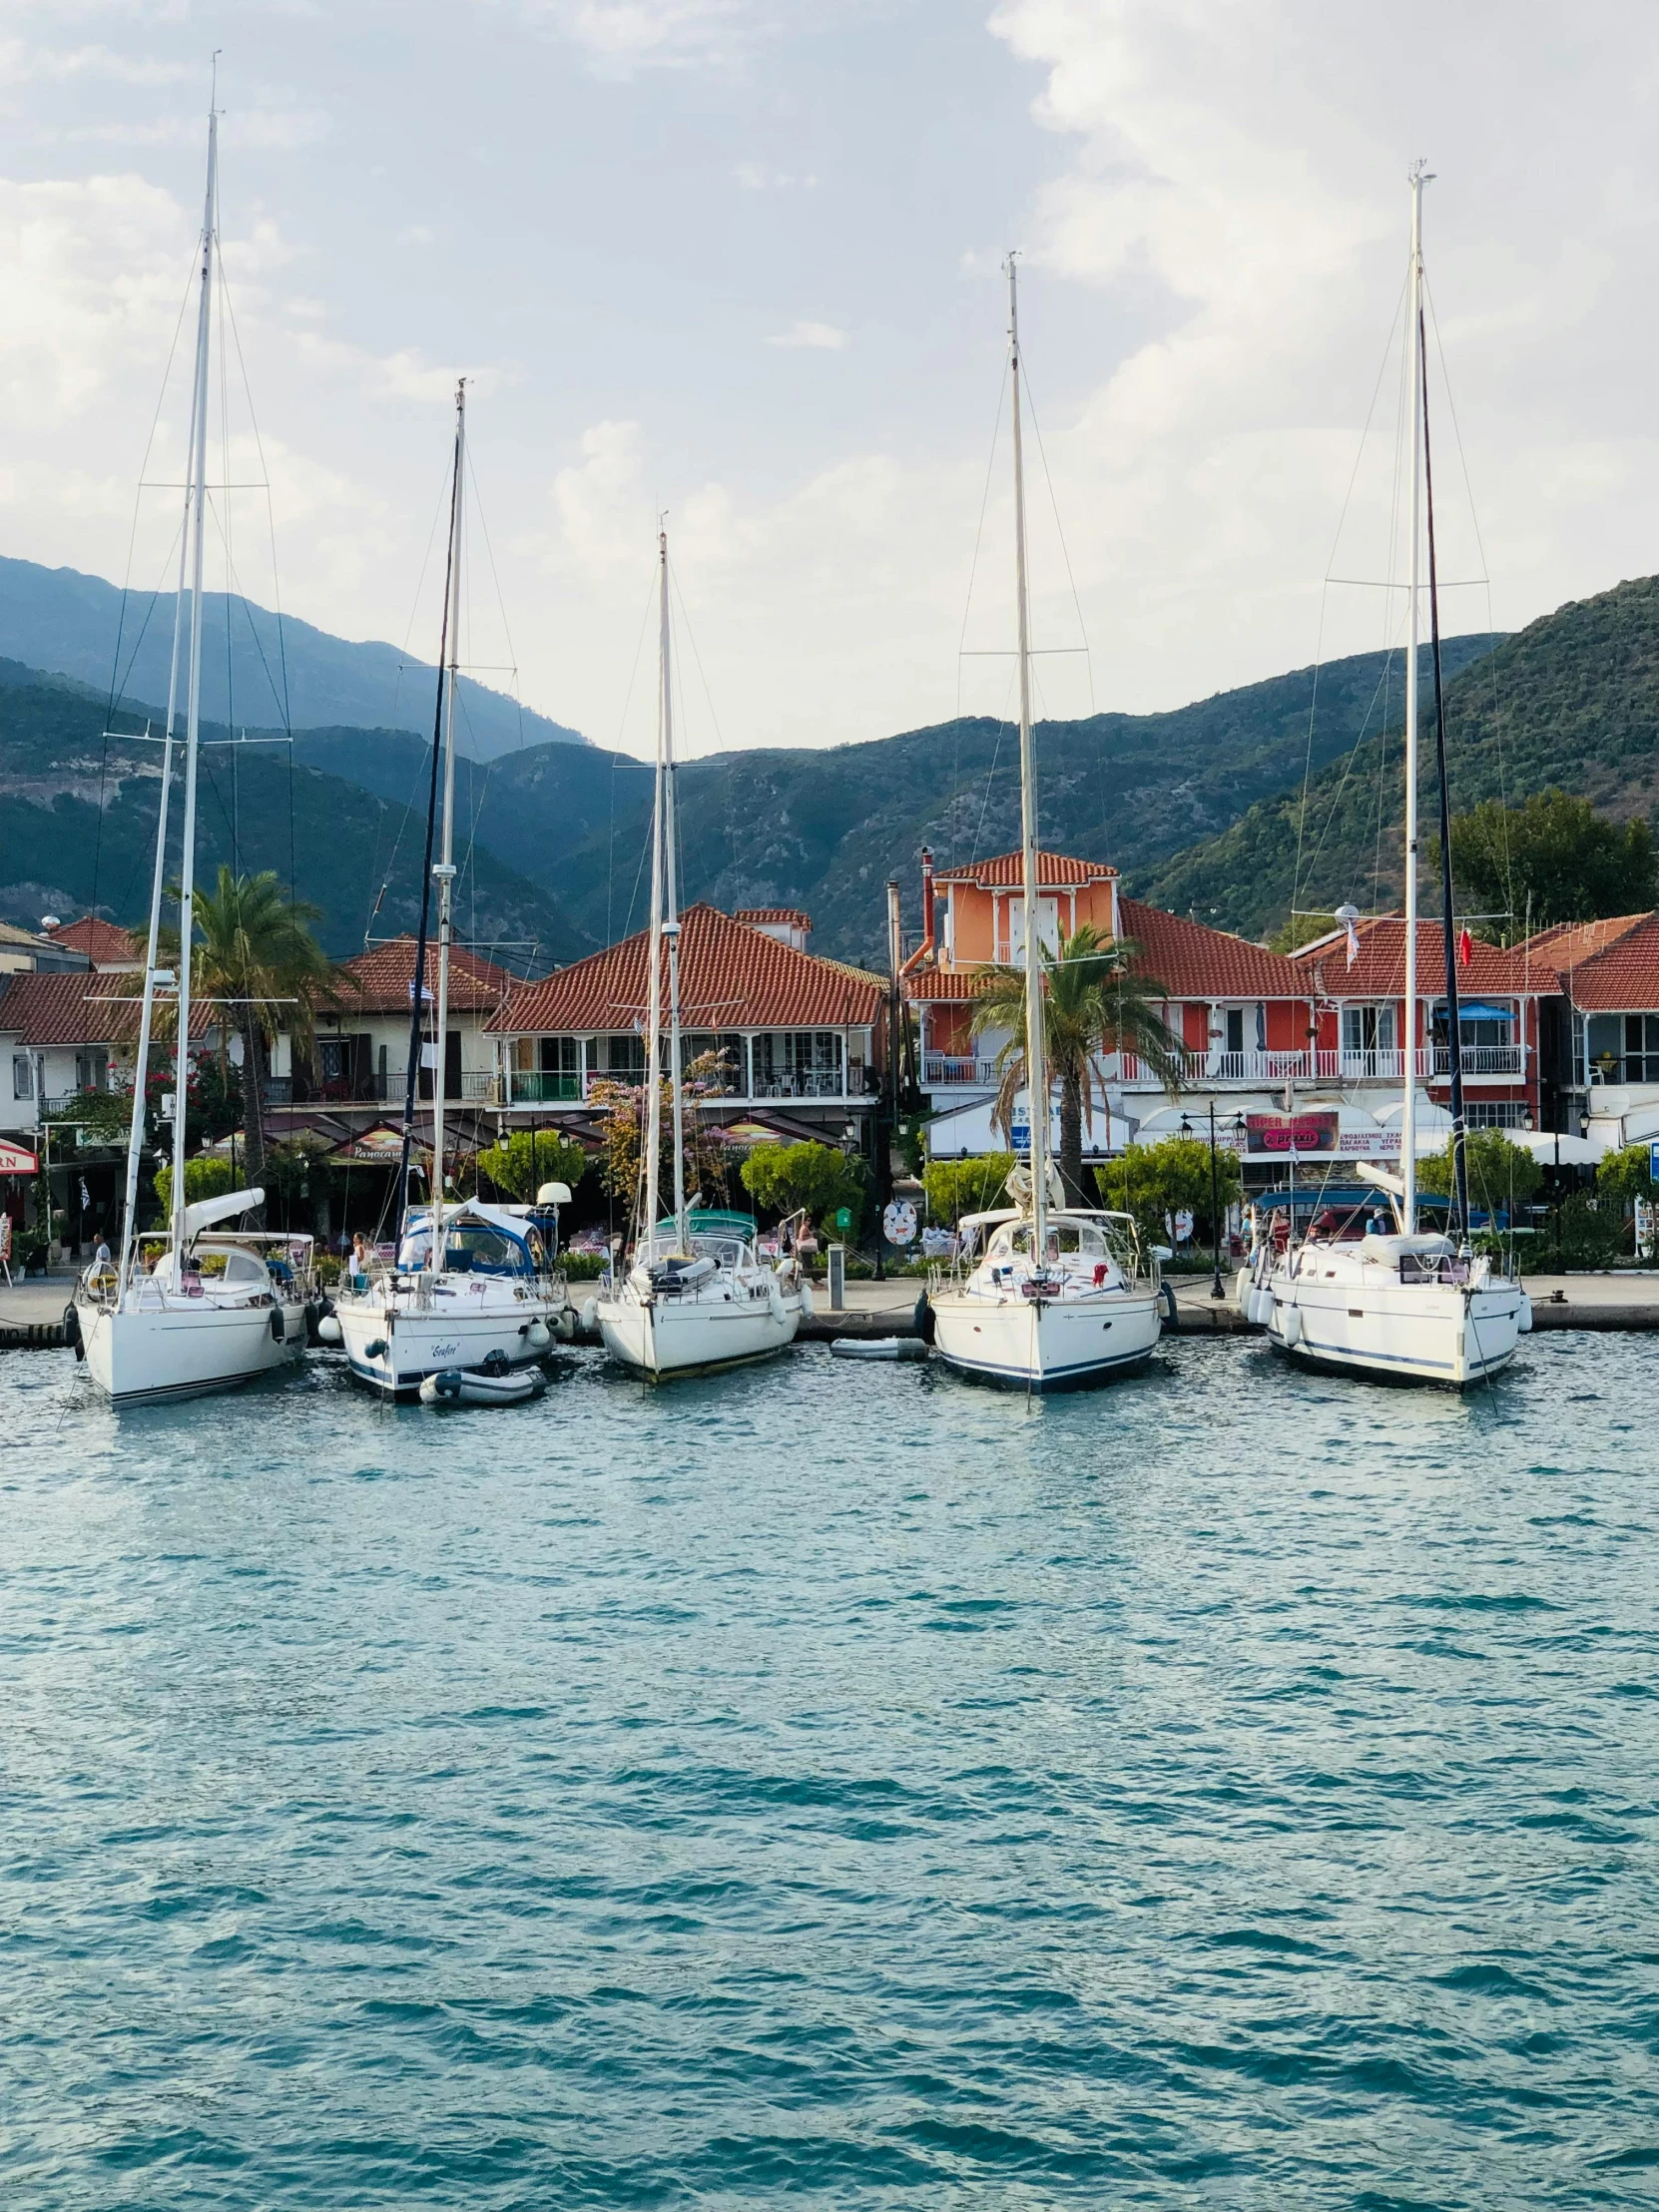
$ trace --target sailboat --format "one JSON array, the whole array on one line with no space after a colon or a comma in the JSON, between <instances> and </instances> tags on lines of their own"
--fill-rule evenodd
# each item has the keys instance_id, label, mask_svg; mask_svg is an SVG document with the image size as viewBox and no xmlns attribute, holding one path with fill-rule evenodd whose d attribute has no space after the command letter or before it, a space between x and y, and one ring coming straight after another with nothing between
<instances>
[{"instance_id":1,"label":"sailboat","mask_svg":"<svg viewBox=\"0 0 1659 2212\"><path fill-rule=\"evenodd\" d=\"M334 1312L352 1375L385 1397L415 1396L428 1376L505 1375L544 1359L561 1327L568 1294L550 1251L525 1209L468 1200L451 1206L445 1200L446 1046L452 928L455 711L458 684L466 425L464 378L457 388L449 531L419 923L416 941L397 1195L401 1212L396 1264L359 1279L335 1297ZM431 994L425 984L431 884L439 886L430 1200L424 1208L412 1205L415 1108ZM555 1207L570 1202L564 1185L549 1185L538 1198ZM434 834L438 830L442 783L440 855L433 861Z\"/></svg>"},{"instance_id":2,"label":"sailboat","mask_svg":"<svg viewBox=\"0 0 1659 2212\"><path fill-rule=\"evenodd\" d=\"M1520 1284L1492 1257L1471 1250L1433 509L1422 288L1421 207L1424 169L1412 168L1408 311L1412 396L1408 633L1404 710L1405 817L1404 1065L1400 1174L1360 1163L1361 1193L1331 1193L1299 1242L1290 1221L1281 1251L1273 1238L1264 1242L1241 1280L1240 1300L1248 1318L1264 1323L1271 1343L1297 1363L1341 1373L1465 1386L1495 1375L1514 1357L1519 1337L1531 1327L1530 1305ZM1418 663L1421 550L1425 522L1441 856L1441 947L1444 969L1454 1182L1449 1234L1419 1231L1416 1180L1416 1117Z\"/></svg>"},{"instance_id":3,"label":"sailboat","mask_svg":"<svg viewBox=\"0 0 1659 2212\"><path fill-rule=\"evenodd\" d=\"M307 1345L308 1239L236 1235L226 1226L264 1204L264 1189L254 1188L186 1204L187 1094L192 1003L191 970L203 628L211 314L218 236L216 110L210 112L206 192L200 251L200 296L185 500L151 901L129 1136L121 1249L117 1266L87 1271L67 1317L70 1338L100 1391L119 1404L180 1398L232 1387L299 1359ZM171 1222L166 1246L147 1269L136 1220L150 1058L156 1006L170 1000L176 1019ZM159 949L182 656L187 667L179 966L176 973L160 966ZM189 580L189 641L183 628Z\"/></svg>"},{"instance_id":4,"label":"sailboat","mask_svg":"<svg viewBox=\"0 0 1659 2212\"><path fill-rule=\"evenodd\" d=\"M1129 1216L1067 1205L1049 1153L1050 1084L1047 1066L1038 871L1035 770L1030 697L1029 599L1027 586L1016 256L1008 261L1024 906L1025 1068L1029 1115L1029 1160L1008 1178L1013 1207L966 1218L961 1226L973 1245L949 1277L935 1278L922 1311L922 1328L945 1363L964 1374L1040 1392L1103 1382L1146 1365L1162 1333L1158 1283L1144 1272L1134 1221Z\"/></svg>"},{"instance_id":5,"label":"sailboat","mask_svg":"<svg viewBox=\"0 0 1659 2212\"><path fill-rule=\"evenodd\" d=\"M685 1130L668 555L666 529L659 529L660 636L658 737L654 803L646 1034L647 1075L642 1186L632 1265L611 1290L594 1302L594 1317L610 1357L646 1380L701 1374L762 1359L785 1349L796 1338L809 1292L794 1260L769 1268L756 1252L757 1223L749 1215L689 1205L685 1171ZM672 1071L673 1215L661 1220L660 1169L663 1132L663 989L665 956L668 988L668 1063Z\"/></svg>"}]
</instances>

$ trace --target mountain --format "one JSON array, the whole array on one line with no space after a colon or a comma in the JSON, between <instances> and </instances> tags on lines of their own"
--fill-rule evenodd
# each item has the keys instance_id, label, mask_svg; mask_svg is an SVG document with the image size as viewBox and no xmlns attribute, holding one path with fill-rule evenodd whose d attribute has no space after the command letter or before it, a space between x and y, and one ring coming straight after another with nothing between
<instances>
[{"instance_id":1,"label":"mountain","mask_svg":"<svg viewBox=\"0 0 1659 2212\"><path fill-rule=\"evenodd\" d=\"M909 922L918 916L920 847L930 844L940 865L1007 848L1019 839L1017 733L1010 725L965 719L883 740L826 750L754 751L690 763L678 772L682 895L722 905L798 904L814 914L818 950L884 965L884 879L898 875ZM1316 675L1310 668L1155 716L1108 715L1038 726L1039 812L1043 840L1139 871L1163 863L1199 835L1220 830L1303 772ZM502 759L472 778L478 833L509 863L553 888L575 922L600 941L644 920L648 886L641 863L649 828L651 774L634 761L543 747ZM1388 657L1376 653L1338 661L1320 671L1315 766L1338 758L1382 717ZM1490 648L1479 636L1449 642L1446 663L1461 669Z\"/></svg>"},{"instance_id":2,"label":"mountain","mask_svg":"<svg viewBox=\"0 0 1659 2212\"><path fill-rule=\"evenodd\" d=\"M344 641L287 614L278 621L270 610L217 593L204 594L203 714L236 727L342 725L430 729L435 696L435 668L384 643ZM125 699L165 704L168 695L175 595L128 594L96 576L0 557L0 656L83 681L108 699L120 649L119 690ZM584 737L463 676L460 686L461 749L481 760L542 742L585 746Z\"/></svg>"},{"instance_id":3,"label":"mountain","mask_svg":"<svg viewBox=\"0 0 1659 2212\"><path fill-rule=\"evenodd\" d=\"M1465 668L1446 685L1448 792L1456 813L1493 797L1513 802L1553 786L1585 798L1618 821L1654 813L1659 794L1659 578L1645 578L1561 608L1500 643L1478 667ZM1328 758L1310 783L1304 828L1301 780L1250 805L1230 828L1136 874L1138 896L1255 935L1277 927L1294 907L1327 914L1346 899L1371 912L1399 899L1402 882L1402 718L1396 711L1386 735L1368 737L1341 759ZM1421 809L1425 851L1436 822L1431 686L1422 686ZM1511 892L1518 913L1523 909L1525 885Z\"/></svg>"},{"instance_id":4,"label":"mountain","mask_svg":"<svg viewBox=\"0 0 1659 2212\"><path fill-rule=\"evenodd\" d=\"M94 905L122 922L139 923L147 913L156 831L162 748L136 733L108 737L104 697L88 687L0 661L0 916L31 927L49 910L71 915ZM368 927L378 937L416 926L424 816L304 761L281 744L229 745L223 725L205 726L199 781L198 878L210 881L222 859L249 870L273 866L304 898L323 909L319 938L336 958L361 948ZM459 837L455 907L458 934L511 967L539 970L592 948L551 895L482 845ZM175 785L170 867L176 869L183 786ZM420 741L403 737L412 755Z\"/></svg>"}]
</instances>

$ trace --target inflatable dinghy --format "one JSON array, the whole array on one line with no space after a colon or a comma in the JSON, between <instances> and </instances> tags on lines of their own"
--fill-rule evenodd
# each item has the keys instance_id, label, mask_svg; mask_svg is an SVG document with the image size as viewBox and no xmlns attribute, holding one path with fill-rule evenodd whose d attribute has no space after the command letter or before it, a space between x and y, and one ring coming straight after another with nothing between
<instances>
[{"instance_id":1,"label":"inflatable dinghy","mask_svg":"<svg viewBox=\"0 0 1659 2212\"><path fill-rule=\"evenodd\" d=\"M520 1403L542 1395L548 1383L542 1371L532 1368L503 1373L449 1370L427 1376L420 1384L419 1397L423 1404L438 1406Z\"/></svg>"},{"instance_id":2,"label":"inflatable dinghy","mask_svg":"<svg viewBox=\"0 0 1659 2212\"><path fill-rule=\"evenodd\" d=\"M833 1356L848 1359L872 1361L924 1361L927 1357L927 1346L918 1338L895 1338L886 1340L831 1339L830 1350Z\"/></svg>"}]
</instances>

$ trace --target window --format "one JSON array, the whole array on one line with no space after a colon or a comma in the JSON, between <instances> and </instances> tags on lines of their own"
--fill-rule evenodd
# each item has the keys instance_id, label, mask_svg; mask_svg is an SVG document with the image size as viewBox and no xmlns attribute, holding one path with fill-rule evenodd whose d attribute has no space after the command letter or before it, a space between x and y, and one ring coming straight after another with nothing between
<instances>
[{"instance_id":1,"label":"window","mask_svg":"<svg viewBox=\"0 0 1659 2212\"><path fill-rule=\"evenodd\" d=\"M108 1052L100 1047L76 1053L76 1088L82 1091L102 1091L108 1088Z\"/></svg>"},{"instance_id":2,"label":"window","mask_svg":"<svg viewBox=\"0 0 1659 2212\"><path fill-rule=\"evenodd\" d=\"M26 1053L13 1053L13 1099L28 1099L33 1095L32 1067L30 1056Z\"/></svg>"},{"instance_id":3,"label":"window","mask_svg":"<svg viewBox=\"0 0 1659 2212\"><path fill-rule=\"evenodd\" d=\"M539 1073L575 1077L580 1073L580 1054L579 1039L567 1036L544 1036L539 1039Z\"/></svg>"},{"instance_id":4,"label":"window","mask_svg":"<svg viewBox=\"0 0 1659 2212\"><path fill-rule=\"evenodd\" d=\"M645 1039L637 1032L611 1033L604 1041L606 1048L606 1071L615 1079L637 1084L645 1079Z\"/></svg>"},{"instance_id":5,"label":"window","mask_svg":"<svg viewBox=\"0 0 1659 2212\"><path fill-rule=\"evenodd\" d=\"M1475 1100L1467 1103L1465 1109L1467 1127L1471 1129L1486 1128L1515 1129L1524 1128L1527 1109L1523 1101L1491 1101Z\"/></svg>"},{"instance_id":6,"label":"window","mask_svg":"<svg viewBox=\"0 0 1659 2212\"><path fill-rule=\"evenodd\" d=\"M1659 1014L1627 1014L1624 1018L1624 1080L1628 1083L1659 1082Z\"/></svg>"},{"instance_id":7,"label":"window","mask_svg":"<svg viewBox=\"0 0 1659 2212\"><path fill-rule=\"evenodd\" d=\"M753 1040L755 1090L761 1096L838 1096L841 1091L840 1034L831 1030L761 1032Z\"/></svg>"},{"instance_id":8,"label":"window","mask_svg":"<svg viewBox=\"0 0 1659 2212\"><path fill-rule=\"evenodd\" d=\"M687 1031L682 1034L683 1065L689 1069L696 1060L716 1053L723 1064L712 1076L703 1079L711 1082L716 1093L739 1093L745 1086L745 1057L742 1036L736 1033L714 1033L702 1031Z\"/></svg>"},{"instance_id":9,"label":"window","mask_svg":"<svg viewBox=\"0 0 1659 2212\"><path fill-rule=\"evenodd\" d=\"M1347 1056L1367 1057L1395 1051L1395 1008L1391 1002L1383 1005L1353 1005L1342 1008L1342 1051Z\"/></svg>"}]
</instances>

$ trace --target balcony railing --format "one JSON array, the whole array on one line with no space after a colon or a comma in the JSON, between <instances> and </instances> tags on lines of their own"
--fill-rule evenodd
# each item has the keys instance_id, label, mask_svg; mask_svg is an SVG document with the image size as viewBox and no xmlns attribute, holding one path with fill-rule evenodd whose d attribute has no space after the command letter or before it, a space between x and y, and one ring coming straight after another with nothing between
<instances>
[{"instance_id":1,"label":"balcony railing","mask_svg":"<svg viewBox=\"0 0 1659 2212\"><path fill-rule=\"evenodd\" d=\"M513 1070L511 1074L511 1104L516 1105L534 1105L580 1102L585 1094L583 1076L579 1073Z\"/></svg>"},{"instance_id":2,"label":"balcony railing","mask_svg":"<svg viewBox=\"0 0 1659 2212\"><path fill-rule=\"evenodd\" d=\"M757 1098L780 1099L843 1099L851 1096L839 1072L809 1070L755 1079L751 1095Z\"/></svg>"},{"instance_id":3,"label":"balcony railing","mask_svg":"<svg viewBox=\"0 0 1659 2212\"><path fill-rule=\"evenodd\" d=\"M929 1087L961 1087L996 1088L1000 1079L994 1059L931 1053L924 1053L922 1082Z\"/></svg>"},{"instance_id":4,"label":"balcony railing","mask_svg":"<svg viewBox=\"0 0 1659 2212\"><path fill-rule=\"evenodd\" d=\"M1181 1058L1180 1083L1272 1089L1288 1081L1395 1085L1404 1081L1405 1053L1396 1049L1184 1052ZM929 1089L969 1088L994 1089L1001 1078L995 1060L978 1056L923 1053L922 1082ZM1526 1047L1515 1045L1462 1047L1461 1069L1466 1078L1519 1080L1526 1073ZM1438 1046L1417 1050L1412 1057L1415 1080L1444 1080L1450 1072L1450 1051ZM1159 1087L1158 1079L1136 1054L1123 1054L1116 1078L1132 1086Z\"/></svg>"}]
</instances>

